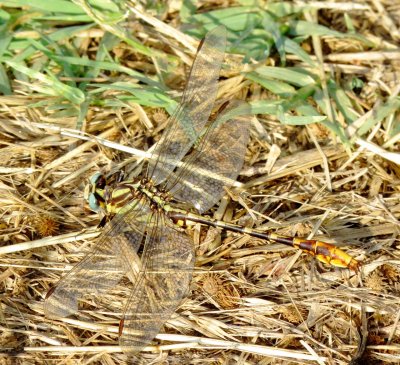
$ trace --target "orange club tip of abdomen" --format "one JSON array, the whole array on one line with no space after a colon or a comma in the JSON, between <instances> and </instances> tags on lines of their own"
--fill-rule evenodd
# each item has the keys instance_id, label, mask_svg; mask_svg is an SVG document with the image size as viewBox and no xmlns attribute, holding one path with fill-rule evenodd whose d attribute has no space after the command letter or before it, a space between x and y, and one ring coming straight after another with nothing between
<instances>
[{"instance_id":1,"label":"orange club tip of abdomen","mask_svg":"<svg viewBox=\"0 0 400 365\"><path fill-rule=\"evenodd\" d=\"M358 273L361 263L354 259L353 257L334 245L325 242L314 240L307 240L299 238L295 238L293 241L293 245L313 256L317 259L322 262L336 267L343 268L347 268Z\"/></svg>"}]
</instances>

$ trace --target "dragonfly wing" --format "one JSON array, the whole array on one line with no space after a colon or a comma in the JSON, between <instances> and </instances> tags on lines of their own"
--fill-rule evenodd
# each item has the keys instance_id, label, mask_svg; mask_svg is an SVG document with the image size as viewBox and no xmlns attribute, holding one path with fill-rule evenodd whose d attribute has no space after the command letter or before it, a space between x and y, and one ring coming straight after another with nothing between
<instances>
[{"instance_id":1,"label":"dragonfly wing","mask_svg":"<svg viewBox=\"0 0 400 365\"><path fill-rule=\"evenodd\" d=\"M143 268L139 275L132 295L127 305L123 319L120 325L120 345L124 352L130 354L141 351L159 332L163 325L175 311L188 291L194 265L194 258L193 243L187 235L168 225L163 216L158 215L152 231L147 233L147 237L142 257Z\"/></svg>"},{"instance_id":2,"label":"dragonfly wing","mask_svg":"<svg viewBox=\"0 0 400 365\"><path fill-rule=\"evenodd\" d=\"M183 94L181 102L174 113L169 119L168 126L159 142L158 141L149 164L148 177L151 178L156 185L164 181L191 147L198 138L201 131L208 120L217 94L217 83L226 45L226 28L220 25L209 32L200 44L196 57L192 66L187 84Z\"/></svg>"},{"instance_id":3,"label":"dragonfly wing","mask_svg":"<svg viewBox=\"0 0 400 365\"><path fill-rule=\"evenodd\" d=\"M92 250L85 256L83 260L74 266L57 284L47 295L44 304L44 311L46 316L51 317L64 317L75 313L78 309L78 299L89 293L105 294L115 286L126 272L133 269L134 261L133 257L138 250L143 240L146 224L145 218L149 213L149 208L137 202L126 214L117 215L112 221L107 224Z\"/></svg>"},{"instance_id":4,"label":"dragonfly wing","mask_svg":"<svg viewBox=\"0 0 400 365\"><path fill-rule=\"evenodd\" d=\"M222 123L232 110L237 108L239 104L235 103L221 114L209 129L192 153L187 156L182 167L177 169L175 179L170 179L168 188L175 198L182 201L189 202L201 213L205 212L215 204L221 197L223 193L223 187L232 185L232 181L235 181L242 167L249 136L249 119L241 116L230 119ZM242 103L239 107L245 107L247 103Z\"/></svg>"}]
</instances>

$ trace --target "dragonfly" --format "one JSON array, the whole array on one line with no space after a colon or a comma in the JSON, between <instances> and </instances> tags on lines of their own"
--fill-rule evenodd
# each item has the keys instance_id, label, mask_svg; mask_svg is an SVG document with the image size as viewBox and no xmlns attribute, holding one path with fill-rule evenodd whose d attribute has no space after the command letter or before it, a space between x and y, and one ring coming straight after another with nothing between
<instances>
[{"instance_id":1,"label":"dragonfly","mask_svg":"<svg viewBox=\"0 0 400 365\"><path fill-rule=\"evenodd\" d=\"M217 95L220 70L223 62L226 43L226 29L221 25L207 33L198 48L181 101L176 110L170 117L166 128L143 169L144 173L126 181L114 181L99 173L92 177L86 196L92 209L96 211L103 211L109 218L91 251L77 264L48 292L44 304L45 315L51 318L66 317L78 311L78 299L88 294L105 295L126 275L133 281L133 289L126 303L119 328L119 343L123 351L128 354L138 353L152 341L188 293L195 262L194 244L186 231L189 224L198 223L248 235L297 248L332 266L357 270L359 262L336 246L324 242L269 233L206 217L204 213L220 200L224 192L224 186L229 186L236 180L242 167L249 137L249 120L236 115L232 111L244 104L237 102L224 103L217 118L210 118Z\"/></svg>"}]
</instances>

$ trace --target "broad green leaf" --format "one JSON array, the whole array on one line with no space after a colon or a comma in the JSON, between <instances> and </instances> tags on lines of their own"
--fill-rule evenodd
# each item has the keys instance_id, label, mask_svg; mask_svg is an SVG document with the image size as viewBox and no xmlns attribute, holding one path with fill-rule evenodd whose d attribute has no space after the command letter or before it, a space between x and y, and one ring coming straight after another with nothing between
<instances>
[{"instance_id":1,"label":"broad green leaf","mask_svg":"<svg viewBox=\"0 0 400 365\"><path fill-rule=\"evenodd\" d=\"M328 118L325 116L293 116L286 114L279 114L278 117L279 121L283 124L292 125L305 125L313 123L319 123L326 120Z\"/></svg>"},{"instance_id":2,"label":"broad green leaf","mask_svg":"<svg viewBox=\"0 0 400 365\"><path fill-rule=\"evenodd\" d=\"M278 106L282 103L280 101L272 100L257 100L249 103L251 108L251 113L254 114L264 114L275 115L277 114L277 110Z\"/></svg>"},{"instance_id":3,"label":"broad green leaf","mask_svg":"<svg viewBox=\"0 0 400 365\"><path fill-rule=\"evenodd\" d=\"M46 15L37 17L36 20L43 21L41 20L47 21L58 22L65 23L63 22L80 23L85 23L92 22L91 18L85 14L76 14L78 15L72 14L64 14L60 15Z\"/></svg>"},{"instance_id":4,"label":"broad green leaf","mask_svg":"<svg viewBox=\"0 0 400 365\"><path fill-rule=\"evenodd\" d=\"M321 114L311 105L305 102L303 102L303 103L295 107L296 112L300 115L305 116L321 116Z\"/></svg>"},{"instance_id":5,"label":"broad green leaf","mask_svg":"<svg viewBox=\"0 0 400 365\"><path fill-rule=\"evenodd\" d=\"M7 35L10 33L9 29L10 25L10 21L11 17L10 14L0 8L0 37L2 38L6 38L10 36L11 35Z\"/></svg>"},{"instance_id":6,"label":"broad green leaf","mask_svg":"<svg viewBox=\"0 0 400 365\"><path fill-rule=\"evenodd\" d=\"M13 37L12 34L8 33L9 32L5 32L1 34L0 35L0 56L1 58L6 51L7 51Z\"/></svg>"},{"instance_id":7,"label":"broad green leaf","mask_svg":"<svg viewBox=\"0 0 400 365\"><path fill-rule=\"evenodd\" d=\"M289 16L290 15L301 12L303 10L303 6L299 6L290 1L284 2L285 1L280 1L278 2L267 2L265 7L267 11L275 16L280 18Z\"/></svg>"},{"instance_id":8,"label":"broad green leaf","mask_svg":"<svg viewBox=\"0 0 400 365\"><path fill-rule=\"evenodd\" d=\"M287 83L269 78L265 78L255 72L250 72L245 75L247 79L251 80L259 84L268 90L277 95L285 96L287 97L295 93L297 91L294 87Z\"/></svg>"},{"instance_id":9,"label":"broad green leaf","mask_svg":"<svg viewBox=\"0 0 400 365\"><path fill-rule=\"evenodd\" d=\"M6 71L3 65L3 64L0 63L0 93L4 94L5 95L11 95L12 93L11 85Z\"/></svg>"},{"instance_id":10,"label":"broad green leaf","mask_svg":"<svg viewBox=\"0 0 400 365\"><path fill-rule=\"evenodd\" d=\"M263 66L258 68L255 72L262 76L276 79L288 82L290 84L301 87L306 85L315 84L315 80L308 74L298 69L288 68L284 68L267 66Z\"/></svg>"},{"instance_id":11,"label":"broad green leaf","mask_svg":"<svg viewBox=\"0 0 400 365\"><path fill-rule=\"evenodd\" d=\"M9 7L26 7L40 10L46 12L50 12L72 14L82 14L85 12L81 8L70 1L60 0L53 0L49 1L41 0L2 0L2 5Z\"/></svg>"},{"instance_id":12,"label":"broad green leaf","mask_svg":"<svg viewBox=\"0 0 400 365\"><path fill-rule=\"evenodd\" d=\"M330 36L338 38L348 37L348 35L331 29L322 25L316 23L305 21L298 20L294 20L289 22L290 28L290 34L294 36L300 36L304 35L311 36Z\"/></svg>"},{"instance_id":13,"label":"broad green leaf","mask_svg":"<svg viewBox=\"0 0 400 365\"><path fill-rule=\"evenodd\" d=\"M198 23L203 25L206 31L208 31L220 24L224 25L233 32L240 32L255 28L260 23L261 19L259 13L259 8L255 7L231 7L203 13L197 14L190 18L190 23L194 24Z\"/></svg>"},{"instance_id":14,"label":"broad green leaf","mask_svg":"<svg viewBox=\"0 0 400 365\"><path fill-rule=\"evenodd\" d=\"M104 12L116 13L120 13L122 12L120 8L118 6L116 1L106 0L89 0L87 1L91 6L91 7Z\"/></svg>"}]
</instances>

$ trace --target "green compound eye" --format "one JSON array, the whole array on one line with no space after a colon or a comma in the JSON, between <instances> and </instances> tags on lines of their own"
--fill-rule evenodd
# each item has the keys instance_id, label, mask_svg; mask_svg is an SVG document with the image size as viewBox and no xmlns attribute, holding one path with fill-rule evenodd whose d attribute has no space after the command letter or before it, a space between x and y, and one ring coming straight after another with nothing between
<instances>
[{"instance_id":1,"label":"green compound eye","mask_svg":"<svg viewBox=\"0 0 400 365\"><path fill-rule=\"evenodd\" d=\"M98 172L96 173L90 177L90 181L89 179L91 185L95 187L97 187L98 184L100 179L104 177L103 176L102 173Z\"/></svg>"},{"instance_id":2,"label":"green compound eye","mask_svg":"<svg viewBox=\"0 0 400 365\"><path fill-rule=\"evenodd\" d=\"M102 201L104 204L104 200L102 194L106 184L106 180L102 173L98 172L92 175L89 180L89 184L85 188L84 197L88 203L91 210L95 212L99 212L102 206Z\"/></svg>"},{"instance_id":3,"label":"green compound eye","mask_svg":"<svg viewBox=\"0 0 400 365\"><path fill-rule=\"evenodd\" d=\"M100 210L100 206L99 202L94 193L90 193L88 197L88 203L91 210L95 212L99 212Z\"/></svg>"}]
</instances>

